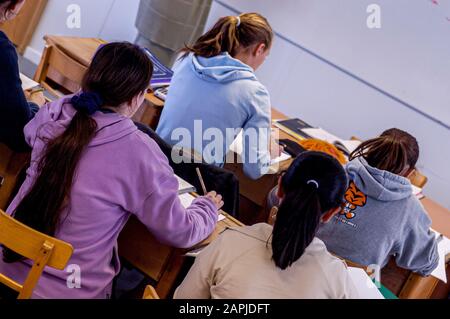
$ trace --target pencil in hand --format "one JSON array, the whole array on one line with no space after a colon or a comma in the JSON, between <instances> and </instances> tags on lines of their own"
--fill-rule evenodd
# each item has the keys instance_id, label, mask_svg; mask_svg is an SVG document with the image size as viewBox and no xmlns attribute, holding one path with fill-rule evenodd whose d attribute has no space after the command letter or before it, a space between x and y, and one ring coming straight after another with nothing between
<instances>
[{"instance_id":1,"label":"pencil in hand","mask_svg":"<svg viewBox=\"0 0 450 319\"><path fill-rule=\"evenodd\" d=\"M203 194L206 196L208 193L202 176L201 172L199 168L196 168L196 171L202 188Z\"/></svg>"}]
</instances>

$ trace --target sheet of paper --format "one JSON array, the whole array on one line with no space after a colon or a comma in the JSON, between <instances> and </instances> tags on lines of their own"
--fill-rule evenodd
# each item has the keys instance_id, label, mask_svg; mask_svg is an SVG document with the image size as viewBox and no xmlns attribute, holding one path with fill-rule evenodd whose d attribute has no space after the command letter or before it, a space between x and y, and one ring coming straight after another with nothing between
<instances>
[{"instance_id":1,"label":"sheet of paper","mask_svg":"<svg viewBox=\"0 0 450 319\"><path fill-rule=\"evenodd\" d=\"M243 149L243 132L241 132L236 138L234 142L232 143L230 147L230 151L235 153L242 157ZM289 154L283 152L280 156L276 158L271 160L270 164L271 166L283 162L292 158Z\"/></svg>"},{"instance_id":2,"label":"sheet of paper","mask_svg":"<svg viewBox=\"0 0 450 319\"><path fill-rule=\"evenodd\" d=\"M195 192L196 190L194 186L189 183L178 176L175 177L178 179L179 187L179 194L189 193L191 192Z\"/></svg>"},{"instance_id":3,"label":"sheet of paper","mask_svg":"<svg viewBox=\"0 0 450 319\"><path fill-rule=\"evenodd\" d=\"M344 141L342 140L336 136L328 132L321 128L311 128L309 129L303 129L302 131L314 138L319 139L333 144L337 141L342 142Z\"/></svg>"},{"instance_id":4,"label":"sheet of paper","mask_svg":"<svg viewBox=\"0 0 450 319\"><path fill-rule=\"evenodd\" d=\"M179 196L179 197L184 208L187 208L192 205L192 203L195 199L196 198L192 195L187 193Z\"/></svg>"},{"instance_id":5,"label":"sheet of paper","mask_svg":"<svg viewBox=\"0 0 450 319\"><path fill-rule=\"evenodd\" d=\"M349 267L348 270L350 276L356 289L360 299L385 299L377 287L370 278L364 270L359 268Z\"/></svg>"},{"instance_id":6,"label":"sheet of paper","mask_svg":"<svg viewBox=\"0 0 450 319\"><path fill-rule=\"evenodd\" d=\"M354 152L361 144L362 143L361 141L347 140L341 140L340 142L342 143L349 152L350 154Z\"/></svg>"},{"instance_id":7,"label":"sheet of paper","mask_svg":"<svg viewBox=\"0 0 450 319\"><path fill-rule=\"evenodd\" d=\"M271 160L271 166L277 164L281 163L292 158L292 156L286 153L282 152L282 154L278 157L274 159Z\"/></svg>"},{"instance_id":8,"label":"sheet of paper","mask_svg":"<svg viewBox=\"0 0 450 319\"><path fill-rule=\"evenodd\" d=\"M24 91L29 90L40 85L36 82L24 75L25 74L20 73L20 79L22 83L22 88Z\"/></svg>"},{"instance_id":9,"label":"sheet of paper","mask_svg":"<svg viewBox=\"0 0 450 319\"><path fill-rule=\"evenodd\" d=\"M445 283L447 283L446 265L445 260L446 262L446 257L450 252L450 240L446 237L444 236L442 240L439 242L438 247L439 258L440 258L438 266L433 272L431 275L436 278L444 282ZM439 233L434 230L432 230L435 234L437 239L438 238L440 237L440 233Z\"/></svg>"},{"instance_id":10,"label":"sheet of paper","mask_svg":"<svg viewBox=\"0 0 450 319\"><path fill-rule=\"evenodd\" d=\"M196 198L192 195L188 193L187 193L179 196L179 197L184 208L187 208L192 205L192 204L195 199ZM222 214L220 214L218 220L219 222L226 219L226 217Z\"/></svg>"},{"instance_id":11,"label":"sheet of paper","mask_svg":"<svg viewBox=\"0 0 450 319\"><path fill-rule=\"evenodd\" d=\"M230 151L235 153L239 155L242 155L243 149L243 132L241 131L237 136L233 143L230 146Z\"/></svg>"},{"instance_id":12,"label":"sheet of paper","mask_svg":"<svg viewBox=\"0 0 450 319\"><path fill-rule=\"evenodd\" d=\"M417 197L419 200L424 198L425 196L423 194L423 189L420 188L413 185L412 184L413 194L413 195Z\"/></svg>"}]
</instances>

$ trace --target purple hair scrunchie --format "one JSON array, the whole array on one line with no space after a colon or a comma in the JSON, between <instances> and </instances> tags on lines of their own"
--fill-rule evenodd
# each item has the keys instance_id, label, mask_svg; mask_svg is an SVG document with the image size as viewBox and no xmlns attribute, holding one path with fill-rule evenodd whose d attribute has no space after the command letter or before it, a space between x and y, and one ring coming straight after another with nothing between
<instances>
[{"instance_id":1,"label":"purple hair scrunchie","mask_svg":"<svg viewBox=\"0 0 450 319\"><path fill-rule=\"evenodd\" d=\"M100 94L93 92L83 92L83 93L73 96L71 100L71 103L75 109L80 112L83 112L89 115L93 115L96 112L102 107L104 102Z\"/></svg>"}]
</instances>

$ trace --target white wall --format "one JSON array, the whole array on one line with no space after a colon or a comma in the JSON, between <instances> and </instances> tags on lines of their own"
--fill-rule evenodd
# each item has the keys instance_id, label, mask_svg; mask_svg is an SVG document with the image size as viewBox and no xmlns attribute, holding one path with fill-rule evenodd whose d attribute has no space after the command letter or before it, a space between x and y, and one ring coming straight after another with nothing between
<instances>
[{"instance_id":1,"label":"white wall","mask_svg":"<svg viewBox=\"0 0 450 319\"><path fill-rule=\"evenodd\" d=\"M62 35L86 37L99 37L108 41L119 40L134 41L137 31L134 25L135 18L138 10L139 0L49 0L41 20L35 32L30 44L25 53L25 57L37 64L39 61L45 44L43 38L45 34L56 35ZM81 9L81 28L77 29L72 29L68 28L66 22L69 15L66 10L70 4L78 4Z\"/></svg>"},{"instance_id":2,"label":"white wall","mask_svg":"<svg viewBox=\"0 0 450 319\"><path fill-rule=\"evenodd\" d=\"M273 105L290 116L303 118L313 124L318 125L344 138L356 135L362 138L369 138L377 135L387 128L396 127L409 131L418 138L422 151L419 168L431 179L424 193L450 209L450 131L448 126L439 124L438 120L450 125L450 58L450 24L445 17L450 17L450 3L434 7L432 3L424 0L373 1L355 0L339 1L285 0L281 1L221 0L214 3L208 23L208 27L222 16L251 11L260 12L268 17L278 35L269 59L258 73L260 79L271 92ZM369 30L366 25L366 8L369 3L382 3L382 30ZM416 6L407 6L414 2ZM437 121L428 118L433 116Z\"/></svg>"}]
</instances>

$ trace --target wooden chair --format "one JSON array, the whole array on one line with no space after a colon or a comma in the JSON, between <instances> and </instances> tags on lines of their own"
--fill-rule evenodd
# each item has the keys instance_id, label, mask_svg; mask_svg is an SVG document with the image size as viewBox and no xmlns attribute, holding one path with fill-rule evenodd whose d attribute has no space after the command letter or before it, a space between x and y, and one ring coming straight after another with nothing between
<instances>
[{"instance_id":1,"label":"wooden chair","mask_svg":"<svg viewBox=\"0 0 450 319\"><path fill-rule=\"evenodd\" d=\"M29 164L30 154L22 153L15 153L11 150L5 145L0 143L0 209L5 210L11 201L19 185L21 175Z\"/></svg>"},{"instance_id":2,"label":"wooden chair","mask_svg":"<svg viewBox=\"0 0 450 319\"><path fill-rule=\"evenodd\" d=\"M34 80L37 82L51 94L56 97L59 98L65 95L74 93L80 90L83 77L87 70L87 66L80 63L65 53L56 46L52 45L46 45L43 55L35 75Z\"/></svg>"},{"instance_id":3,"label":"wooden chair","mask_svg":"<svg viewBox=\"0 0 450 319\"><path fill-rule=\"evenodd\" d=\"M410 175L408 178L414 186L421 188L424 188L428 182L428 178L419 171L420 170L415 169Z\"/></svg>"},{"instance_id":4,"label":"wooden chair","mask_svg":"<svg viewBox=\"0 0 450 319\"><path fill-rule=\"evenodd\" d=\"M150 285L146 287L143 297L143 299L150 300L159 300L160 298L157 293L155 289L151 286Z\"/></svg>"},{"instance_id":5,"label":"wooden chair","mask_svg":"<svg viewBox=\"0 0 450 319\"><path fill-rule=\"evenodd\" d=\"M26 258L34 262L34 263L23 285L16 282L0 273L0 283L19 293L18 299L30 299L34 289L46 266L61 270L65 268L73 252L73 247L69 244L38 232L19 222L0 210L0 244L8 248Z\"/></svg>"}]
</instances>

